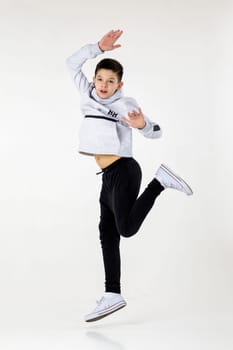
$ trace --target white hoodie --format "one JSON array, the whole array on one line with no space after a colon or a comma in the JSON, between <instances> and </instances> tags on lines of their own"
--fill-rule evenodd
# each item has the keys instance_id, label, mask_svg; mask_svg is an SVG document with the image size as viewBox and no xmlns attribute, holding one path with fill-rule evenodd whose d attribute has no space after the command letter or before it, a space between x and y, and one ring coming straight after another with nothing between
<instances>
[{"instance_id":1,"label":"white hoodie","mask_svg":"<svg viewBox=\"0 0 233 350\"><path fill-rule=\"evenodd\" d=\"M88 81L82 70L83 65L87 59L94 58L102 52L97 44L89 44L81 48L66 60L72 78L81 95L81 110L83 118L79 134L79 152L87 155L102 154L109 154L118 155L124 157L132 157L132 129L125 123L119 119L123 116L127 117L129 112L139 108L137 103L132 97L124 97L121 89L116 91L111 97L103 99L98 96L95 89L94 84ZM159 138L161 135L161 130L158 124L150 121L148 117L144 116L146 126L142 129L136 129L146 137L151 138Z\"/></svg>"}]
</instances>

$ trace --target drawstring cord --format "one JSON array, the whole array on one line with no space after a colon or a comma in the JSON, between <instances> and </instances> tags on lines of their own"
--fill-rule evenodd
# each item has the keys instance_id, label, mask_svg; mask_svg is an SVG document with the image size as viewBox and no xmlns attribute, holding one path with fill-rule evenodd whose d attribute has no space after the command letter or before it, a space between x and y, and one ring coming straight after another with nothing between
<instances>
[{"instance_id":1,"label":"drawstring cord","mask_svg":"<svg viewBox=\"0 0 233 350\"><path fill-rule=\"evenodd\" d=\"M95 174L98 175L110 170L111 169L121 162L125 160L126 159L130 159L128 158L121 157L106 167L100 169L102 170L98 172Z\"/></svg>"}]
</instances>

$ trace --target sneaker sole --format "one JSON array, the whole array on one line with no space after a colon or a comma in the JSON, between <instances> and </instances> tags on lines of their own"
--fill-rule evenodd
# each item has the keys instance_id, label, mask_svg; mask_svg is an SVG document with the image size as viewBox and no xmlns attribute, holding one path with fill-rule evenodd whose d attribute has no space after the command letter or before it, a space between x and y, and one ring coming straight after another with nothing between
<instances>
[{"instance_id":1,"label":"sneaker sole","mask_svg":"<svg viewBox=\"0 0 233 350\"><path fill-rule=\"evenodd\" d=\"M193 193L192 189L190 187L181 177L176 174L164 164L161 164L161 168L163 168L163 170L174 179L181 185L184 190L184 192L188 195L192 195Z\"/></svg>"},{"instance_id":2,"label":"sneaker sole","mask_svg":"<svg viewBox=\"0 0 233 350\"><path fill-rule=\"evenodd\" d=\"M97 321L117 311L123 308L127 305L126 303L122 304L123 303L119 304L118 304L111 308L101 313L101 312L90 318L85 319L85 322L92 322Z\"/></svg>"}]
</instances>

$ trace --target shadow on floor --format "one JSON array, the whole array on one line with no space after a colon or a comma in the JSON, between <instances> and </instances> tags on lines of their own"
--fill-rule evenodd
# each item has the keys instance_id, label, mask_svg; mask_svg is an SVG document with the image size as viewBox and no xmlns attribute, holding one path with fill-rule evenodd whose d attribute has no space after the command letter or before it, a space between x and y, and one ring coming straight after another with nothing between
<instances>
[{"instance_id":1,"label":"shadow on floor","mask_svg":"<svg viewBox=\"0 0 233 350\"><path fill-rule=\"evenodd\" d=\"M99 332L89 331L85 333L87 334L86 335L91 342L92 340L93 345L93 349L100 349L105 350L103 349L114 350L125 350L125 347L117 340L113 339L108 336L104 335L101 333Z\"/></svg>"}]
</instances>

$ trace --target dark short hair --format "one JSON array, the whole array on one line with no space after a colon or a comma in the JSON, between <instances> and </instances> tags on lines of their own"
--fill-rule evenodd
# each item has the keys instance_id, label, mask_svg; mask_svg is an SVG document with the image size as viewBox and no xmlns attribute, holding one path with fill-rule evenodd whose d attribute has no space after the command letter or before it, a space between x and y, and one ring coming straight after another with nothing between
<instances>
[{"instance_id":1,"label":"dark short hair","mask_svg":"<svg viewBox=\"0 0 233 350\"><path fill-rule=\"evenodd\" d=\"M115 74L116 72L119 81L121 81L123 74L123 67L117 60L108 58L104 58L106 59L101 60L97 65L95 69L95 77L97 73L100 69L105 69L112 70Z\"/></svg>"}]
</instances>

